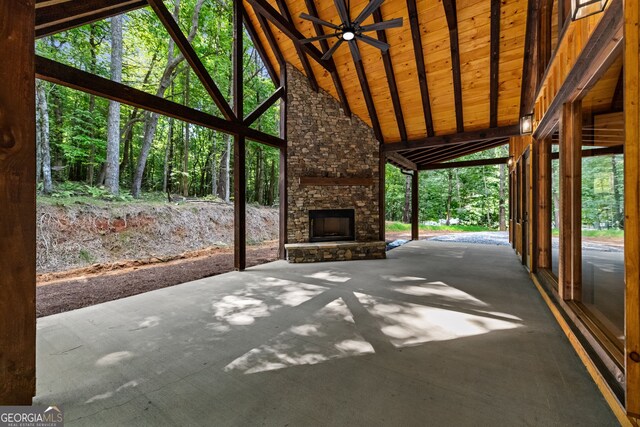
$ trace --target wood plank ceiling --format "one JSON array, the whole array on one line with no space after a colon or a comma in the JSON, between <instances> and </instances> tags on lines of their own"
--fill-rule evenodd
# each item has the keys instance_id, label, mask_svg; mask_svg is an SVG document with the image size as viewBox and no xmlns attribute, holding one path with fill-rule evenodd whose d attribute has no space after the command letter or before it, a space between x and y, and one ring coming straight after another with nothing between
<instances>
[{"instance_id":1,"label":"wood plank ceiling","mask_svg":"<svg viewBox=\"0 0 640 427\"><path fill-rule=\"evenodd\" d=\"M483 129L509 127L512 133L519 120L519 114L528 0L385 0L379 13L367 19L364 24L400 17L404 19L404 27L378 32L377 38L385 37L391 47L386 55L366 44L359 43L363 67L382 139L387 143L421 140L431 136L446 135ZM302 13L316 14L322 19L339 25L340 21L333 1L315 1L315 11L308 7L309 0L244 0L247 14L267 50L268 60L278 70L280 65L264 31L265 22L285 60L307 75L301 63L295 43L268 20L258 21L256 1L268 3L276 10L282 10L283 3L287 7L295 28L306 38L318 35L311 23L298 17ZM351 112L376 129L376 123L372 121L355 64L346 45L340 47L332 57ZM424 149L394 150L420 164L447 158L446 152L466 154L463 144L472 152L483 146L496 146L497 142L505 143L505 137L486 140L458 143L455 148L449 145ZM340 99L330 72L311 59L311 69L319 87ZM351 0L351 13L354 17L368 4L368 0ZM421 86L422 65L426 79L426 91ZM327 45L315 44L320 51L326 51ZM394 99L390 88L396 87L398 97ZM338 39L329 39L328 48ZM427 125L431 118L433 130ZM428 153L438 153L433 159ZM423 48L416 52L416 45Z\"/></svg>"},{"instance_id":2,"label":"wood plank ceiling","mask_svg":"<svg viewBox=\"0 0 640 427\"><path fill-rule=\"evenodd\" d=\"M392 158L404 157L420 167L444 161L505 143L507 138L516 134L520 111L528 0L386 0L377 12L365 20L364 24L403 17L403 27L369 33L373 37L387 41L391 46L386 54L366 43L359 43L362 60L355 63L346 44L337 50L330 61L320 63L309 54L309 47L317 53L325 52L337 39L305 46L295 43L267 17L257 15L261 4L271 8L303 38L319 35L312 23L298 17L302 13L308 13L339 25L340 21L333 0L243 0L246 12L245 21L260 42L270 69L278 76L283 61L289 62L308 77L312 85L326 91L341 103L346 115L355 114L372 127L378 139L385 143L385 149L397 153L388 160L398 165ZM144 0L36 0L36 33L38 37L148 5ZM368 4L368 0L350 0L351 15L355 16Z\"/></svg>"}]
</instances>

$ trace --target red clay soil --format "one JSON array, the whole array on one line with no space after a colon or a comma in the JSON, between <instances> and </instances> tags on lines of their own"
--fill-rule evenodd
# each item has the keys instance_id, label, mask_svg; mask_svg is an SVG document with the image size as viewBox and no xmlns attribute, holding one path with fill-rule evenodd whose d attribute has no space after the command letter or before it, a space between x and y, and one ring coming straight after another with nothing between
<instances>
[{"instance_id":1,"label":"red clay soil","mask_svg":"<svg viewBox=\"0 0 640 427\"><path fill-rule=\"evenodd\" d=\"M182 255L181 258L166 262L145 262L133 261L115 264L97 266L76 270L69 273L53 275L41 275L38 279L36 298L37 318L89 306L187 282L228 272L233 270L233 248L207 250L206 256L196 252L196 256ZM252 266L276 260L278 256L278 242L270 242L269 244L249 247L247 251L247 265Z\"/></svg>"}]
</instances>

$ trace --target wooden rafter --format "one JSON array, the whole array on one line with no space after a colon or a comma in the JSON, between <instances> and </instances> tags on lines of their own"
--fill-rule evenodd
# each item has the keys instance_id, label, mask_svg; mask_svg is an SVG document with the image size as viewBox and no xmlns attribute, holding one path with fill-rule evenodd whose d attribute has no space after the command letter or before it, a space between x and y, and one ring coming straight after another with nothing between
<instances>
[{"instance_id":1,"label":"wooden rafter","mask_svg":"<svg viewBox=\"0 0 640 427\"><path fill-rule=\"evenodd\" d=\"M373 100L367 76L365 72L361 57L361 56L358 52L358 46L356 40L348 43L351 50L353 60L357 75L361 88L367 109L372 125L375 136L380 143L384 143L384 139Z\"/></svg>"},{"instance_id":2,"label":"wooden rafter","mask_svg":"<svg viewBox=\"0 0 640 427\"><path fill-rule=\"evenodd\" d=\"M244 120L244 125L247 126L251 125L254 122L272 106L279 99L284 97L285 91L284 87L279 87L270 97L265 100L248 115L246 117Z\"/></svg>"},{"instance_id":3,"label":"wooden rafter","mask_svg":"<svg viewBox=\"0 0 640 427\"><path fill-rule=\"evenodd\" d=\"M279 76L269 58L266 50L254 27L252 22L247 13L243 7L243 19L244 25L254 46L258 52L275 86L278 87L280 86L280 80Z\"/></svg>"},{"instance_id":4,"label":"wooden rafter","mask_svg":"<svg viewBox=\"0 0 640 427\"><path fill-rule=\"evenodd\" d=\"M500 11L501 5L501 0L491 0L491 51L490 74L490 127L498 127L498 107L499 85L499 71L500 49L500 21L501 15Z\"/></svg>"},{"instance_id":5,"label":"wooden rafter","mask_svg":"<svg viewBox=\"0 0 640 427\"><path fill-rule=\"evenodd\" d=\"M538 31L538 20L540 0L529 0L528 5L526 29L524 56L523 71L521 83L520 114L518 115L521 117L532 112L535 96L536 84L533 71L535 63L534 56L536 42Z\"/></svg>"},{"instance_id":6,"label":"wooden rafter","mask_svg":"<svg viewBox=\"0 0 640 427\"><path fill-rule=\"evenodd\" d=\"M278 64L281 69L285 66L285 60L282 52L277 42L269 23L264 16L257 12L254 7L254 12L262 30L264 33L268 43L277 60Z\"/></svg>"},{"instance_id":7,"label":"wooden rafter","mask_svg":"<svg viewBox=\"0 0 640 427\"><path fill-rule=\"evenodd\" d=\"M224 117L229 120L235 120L236 116L215 83L197 54L175 20L172 15L161 0L148 0L149 4L152 8L176 44L214 102Z\"/></svg>"},{"instance_id":8,"label":"wooden rafter","mask_svg":"<svg viewBox=\"0 0 640 427\"><path fill-rule=\"evenodd\" d=\"M502 157L500 158L474 160L453 162L447 163L431 164L420 166L418 170L432 170L445 169L460 168L482 166L505 164L508 162L509 158L507 157Z\"/></svg>"},{"instance_id":9,"label":"wooden rafter","mask_svg":"<svg viewBox=\"0 0 640 427\"><path fill-rule=\"evenodd\" d=\"M384 151L399 151L438 146L445 146L451 144L456 144L460 143L510 137L520 135L519 125L510 125L501 127L485 129L447 135L429 137L416 140L390 143L385 144Z\"/></svg>"},{"instance_id":10,"label":"wooden rafter","mask_svg":"<svg viewBox=\"0 0 640 427\"><path fill-rule=\"evenodd\" d=\"M314 92L317 92L319 88L315 74L311 65L308 58L305 53L302 49L302 44L298 43L294 43L298 56L308 80L311 87ZM286 21L295 29L295 23L292 17L285 0L276 0L276 3L281 14Z\"/></svg>"},{"instance_id":11,"label":"wooden rafter","mask_svg":"<svg viewBox=\"0 0 640 427\"><path fill-rule=\"evenodd\" d=\"M284 34L291 39L294 44L305 52L321 66L331 73L332 70L330 64L326 61L321 60L323 53L311 43L303 44L299 41L305 38L296 28L279 13L265 0L247 0L252 6L256 12L264 16L268 21L272 23Z\"/></svg>"},{"instance_id":12,"label":"wooden rafter","mask_svg":"<svg viewBox=\"0 0 640 427\"><path fill-rule=\"evenodd\" d=\"M385 155L388 162L400 167L404 168L408 170L416 170L418 166L414 162L408 159L399 153L395 152L389 152L385 154Z\"/></svg>"},{"instance_id":13,"label":"wooden rafter","mask_svg":"<svg viewBox=\"0 0 640 427\"><path fill-rule=\"evenodd\" d=\"M424 53L422 45L421 34L418 18L418 14L416 0L407 0L407 4L408 10L415 58L420 89L425 123L428 137L431 137L435 135L429 96L424 59Z\"/></svg>"},{"instance_id":14,"label":"wooden rafter","mask_svg":"<svg viewBox=\"0 0 640 427\"><path fill-rule=\"evenodd\" d=\"M498 140L485 141L484 143L466 144L459 148L448 153L444 153L438 156L434 156L432 162L444 162L456 159L465 156L495 148L509 143L509 139L496 139ZM420 163L426 163L425 161Z\"/></svg>"},{"instance_id":15,"label":"wooden rafter","mask_svg":"<svg viewBox=\"0 0 640 427\"><path fill-rule=\"evenodd\" d=\"M42 2L36 5L36 15L35 28L36 38L40 38L85 25L114 16L138 9L148 6L147 0L86 0L84 1L74 1L62 3L50 3Z\"/></svg>"},{"instance_id":16,"label":"wooden rafter","mask_svg":"<svg viewBox=\"0 0 640 427\"><path fill-rule=\"evenodd\" d=\"M335 65L333 57L331 57L327 60L332 64L331 76L337 93L345 115L349 117L351 116L351 111L348 100L341 81ZM309 15L316 17L319 16L315 5L314 0L305 0L306 7ZM322 26L315 22L312 23L317 36L321 36L325 34ZM328 41L323 39L319 41L323 53L326 53L329 49Z\"/></svg>"},{"instance_id":17,"label":"wooden rafter","mask_svg":"<svg viewBox=\"0 0 640 427\"><path fill-rule=\"evenodd\" d=\"M464 132L463 106L462 101L462 92L461 73L460 58L458 38L458 30L456 4L455 0L442 0L449 29L452 66L456 122L457 132Z\"/></svg>"},{"instance_id":18,"label":"wooden rafter","mask_svg":"<svg viewBox=\"0 0 640 427\"><path fill-rule=\"evenodd\" d=\"M284 146L284 141L280 138L249 128L236 121L229 121L148 93L71 67L37 55L35 59L36 77L47 81L142 109L208 128L235 135L244 134L249 139L278 148Z\"/></svg>"},{"instance_id":19,"label":"wooden rafter","mask_svg":"<svg viewBox=\"0 0 640 427\"><path fill-rule=\"evenodd\" d=\"M392 61L389 50L382 52L382 57L392 102L401 140L408 140L406 126L399 97L399 91L396 82L395 74ZM383 21L382 15L380 9L376 9L373 14L374 22L378 23ZM377 30L377 36L380 41L387 43L386 30Z\"/></svg>"}]
</instances>

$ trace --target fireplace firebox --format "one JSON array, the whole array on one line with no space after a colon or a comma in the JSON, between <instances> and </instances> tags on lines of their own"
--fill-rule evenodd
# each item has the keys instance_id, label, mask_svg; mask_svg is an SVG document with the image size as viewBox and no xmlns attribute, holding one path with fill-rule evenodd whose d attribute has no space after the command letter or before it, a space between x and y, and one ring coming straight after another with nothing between
<instances>
[{"instance_id":1,"label":"fireplace firebox","mask_svg":"<svg viewBox=\"0 0 640 427\"><path fill-rule=\"evenodd\" d=\"M310 242L347 241L355 241L355 214L353 209L328 209L326 210L310 210L309 215L310 231L309 238Z\"/></svg>"}]
</instances>

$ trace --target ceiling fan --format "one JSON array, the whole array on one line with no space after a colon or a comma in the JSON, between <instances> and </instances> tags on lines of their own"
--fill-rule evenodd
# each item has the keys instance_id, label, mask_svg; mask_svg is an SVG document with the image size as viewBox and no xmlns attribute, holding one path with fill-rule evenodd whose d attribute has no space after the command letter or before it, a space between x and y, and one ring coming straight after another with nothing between
<instances>
[{"instance_id":1,"label":"ceiling fan","mask_svg":"<svg viewBox=\"0 0 640 427\"><path fill-rule=\"evenodd\" d=\"M403 18L398 18L363 26L360 24L366 19L385 1L383 0L371 0L369 4L365 7L355 19L351 20L349 15L350 5L345 5L344 0L334 0L335 5L342 23L337 25L308 14L302 13L300 18L311 21L317 24L331 28L334 32L333 33L305 39L301 40L302 43L306 43L333 38L338 38L337 42L322 56L323 61L329 59L343 42L348 42L352 55L357 62L361 59L356 40L360 40L383 51L387 51L390 47L388 43L383 42L375 38L368 36L362 33L398 27L402 26L403 22Z\"/></svg>"}]
</instances>

